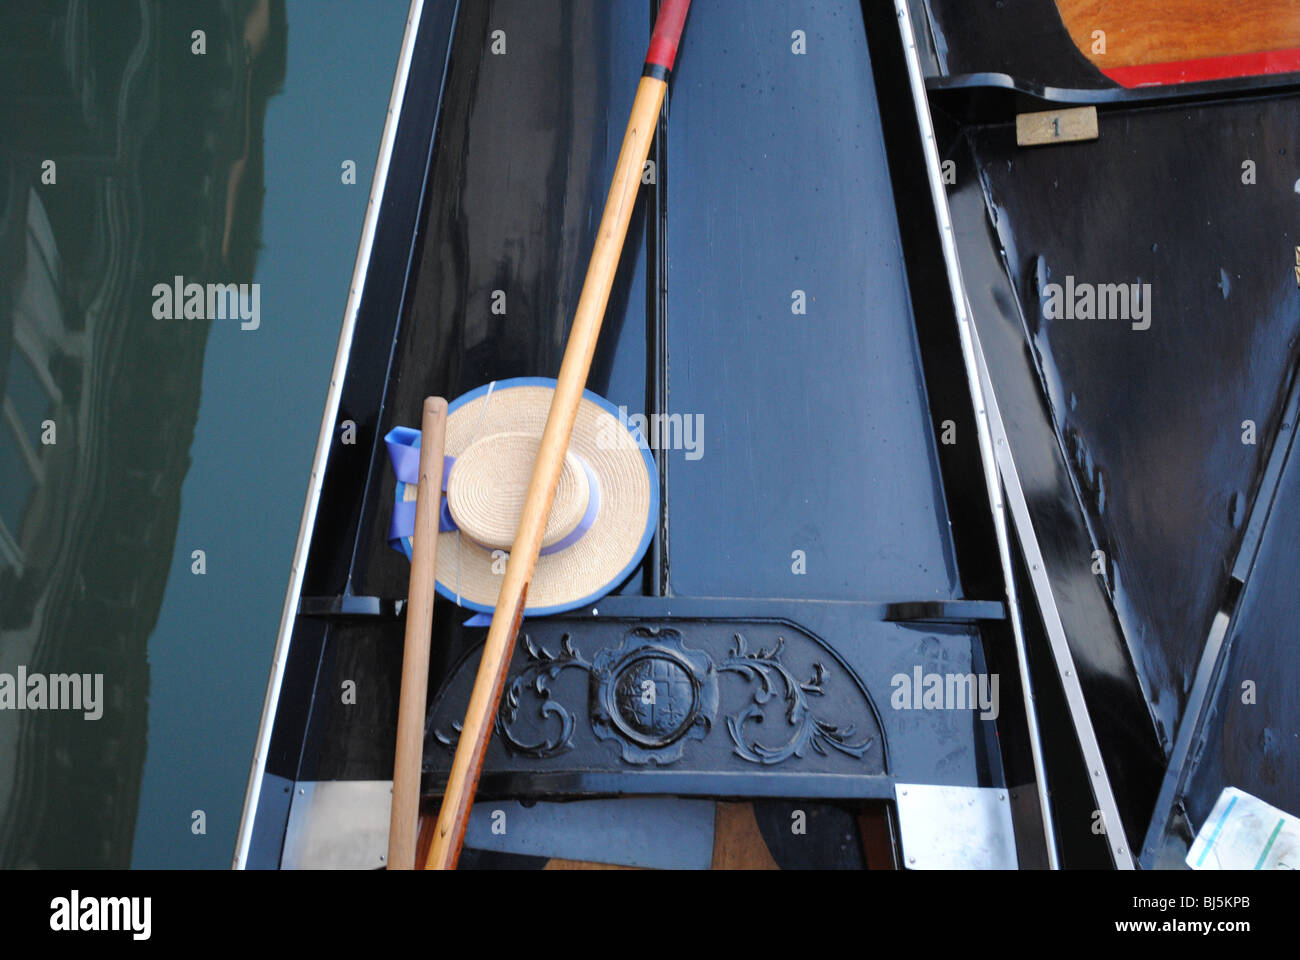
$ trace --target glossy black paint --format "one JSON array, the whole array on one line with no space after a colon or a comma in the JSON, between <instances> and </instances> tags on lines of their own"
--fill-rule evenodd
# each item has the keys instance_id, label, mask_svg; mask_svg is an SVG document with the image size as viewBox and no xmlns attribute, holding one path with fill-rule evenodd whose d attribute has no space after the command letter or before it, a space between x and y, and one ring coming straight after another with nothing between
<instances>
[{"instance_id":1,"label":"glossy black paint","mask_svg":"<svg viewBox=\"0 0 1300 960\"><path fill-rule=\"evenodd\" d=\"M986 128L973 138L977 157L1056 425L1095 539L1108 558L1104 578L1126 633L1162 739L1172 737L1209 624L1225 587L1225 569L1235 551L1281 409L1284 382L1296 352L1300 298L1294 275L1294 163L1285 155L1300 132L1292 99L1143 111L1106 117L1100 140L1074 148L1018 151L1008 128ZM1090 283L1150 283L1152 303L1150 330L1136 330L1126 320L1044 320L1041 290L1069 275ZM1242 157L1257 157L1257 184L1242 183ZM1244 420L1253 420L1258 443L1242 443ZM1120 203L1111 184L1125 185Z\"/></svg>"},{"instance_id":2,"label":"glossy black paint","mask_svg":"<svg viewBox=\"0 0 1300 960\"><path fill-rule=\"evenodd\" d=\"M887 151L891 186L900 212L899 227L929 400L931 423L952 426L951 442L938 447L959 564L967 589L991 596L1004 592L1003 573L997 561L993 523L981 474L983 470L951 291L935 277L945 277L947 269L927 175L919 122L911 105L908 71L892 10L883 4L862 3ZM1040 866L1046 863L1028 730L1019 708L1002 712L997 747L1018 815L1014 820L1022 864ZM1020 704L1023 696L1012 629L1006 624L985 628L986 668L1002 677L1004 703ZM1093 809L1089 791L1062 790L1055 776L1050 783L1057 824L1072 822L1069 811ZM1068 743L1075 735L1069 726L1043 729L1044 741ZM1041 700L1050 695L1053 687L1037 684L1034 695ZM1026 601L1030 594L1022 581L1017 590Z\"/></svg>"},{"instance_id":3,"label":"glossy black paint","mask_svg":"<svg viewBox=\"0 0 1300 960\"><path fill-rule=\"evenodd\" d=\"M1292 255L1296 244L1293 146L1297 134L1294 96L1273 95L1140 110L1114 108L1101 114L1101 137L1094 142L1033 150L1018 150L1008 124L948 128L940 138L959 175L950 195L968 288L1071 645L1134 848L1139 850L1175 731L1198 716L1185 710L1215 612L1232 609L1239 589L1231 574L1275 438L1300 335ZM1198 826L1226 781L1294 805L1276 732L1295 707L1288 695L1277 695L1248 731L1224 725L1228 708L1222 705L1203 722L1203 734L1218 752L1174 799ZM1152 283L1152 327L1139 331L1123 320L1045 319L1043 287L1068 275L1089 283ZM1262 674L1288 670L1293 661L1271 635L1290 620L1286 601L1265 602L1269 572L1296 564L1281 546L1285 519L1270 520L1271 560L1258 568L1265 584L1245 590L1257 603L1239 616L1257 640L1233 651L1234 663ZM1191 826L1175 817L1169 828L1185 848ZM1242 443L1244 420L1255 422L1256 443ZM1104 573L1092 574L1093 550L1104 550ZM1255 183L1243 182L1243 161L1254 161ZM1166 825L1168 808L1154 809L1157 833ZM1156 862L1155 845L1147 845L1144 864Z\"/></svg>"},{"instance_id":4,"label":"glossy black paint","mask_svg":"<svg viewBox=\"0 0 1300 960\"><path fill-rule=\"evenodd\" d=\"M429 162L443 90L442 83L428 83L428 77L441 77L448 57L457 0L438 0L426 4L413 52L403 114L396 132L389 176L389 186L378 221L372 254L371 277L358 312L354 339L340 404L338 437L342 437L342 424L350 420L357 425L357 445L335 444L330 453L304 573L303 597L337 597L347 591L349 562L365 489L367 460L359 454L379 440L376 397L381 394L418 218L418 208L397 198L420 194ZM278 865L288 810L270 795L279 791L277 784L302 779L306 733L318 694L319 668L327 635L327 623L300 616L294 626L265 766L267 796L260 801L250 842L249 866L270 868Z\"/></svg>"},{"instance_id":5,"label":"glossy black paint","mask_svg":"<svg viewBox=\"0 0 1300 960\"><path fill-rule=\"evenodd\" d=\"M630 109L649 30L647 9L639 5L550 1L545 3L500 2L462 7L448 69L441 140L429 173L423 224L410 276L408 294L386 386L379 433L416 422L423 397L435 394L453 398L488 381L523 375L556 375ZM644 409L646 393L645 197L630 228L624 260L612 294L587 387L635 413ZM410 564L384 542L392 506L393 482L383 444L374 448L366 505L351 578L354 593L391 597L405 596ZM490 32L505 31L507 54L492 54ZM494 290L505 294L505 313L493 312Z\"/></svg>"},{"instance_id":6,"label":"glossy black paint","mask_svg":"<svg viewBox=\"0 0 1300 960\"><path fill-rule=\"evenodd\" d=\"M1209 709L1199 729L1204 742L1193 759L1177 799L1195 829L1204 824L1223 787L1236 786L1287 812L1300 809L1300 754L1297 750L1297 718L1300 714L1300 659L1295 652L1294 625L1300 621L1300 599L1295 588L1296 555L1300 539L1300 459L1292 446L1255 563L1228 636L1228 655Z\"/></svg>"},{"instance_id":7,"label":"glossy black paint","mask_svg":"<svg viewBox=\"0 0 1300 960\"><path fill-rule=\"evenodd\" d=\"M982 728L997 726L966 711L893 709L891 679L920 665L926 673L966 673L983 669L979 633L971 624L931 622L903 623L875 620L870 605L743 599L679 600L613 597L601 601L600 617L548 618L523 625L533 647L556 657L567 635L581 661L592 662L602 649L615 650L638 625L678 631L688 649L707 651L720 668L738 633L744 635L749 653L783 647L778 659L801 681L818 675L812 664L821 663L824 676L808 705L812 715L853 731L847 741L872 740L862 757L840 753L823 740L824 749L763 765L735 753L724 719L745 708L753 691L741 677L720 672L722 695L711 730L671 765L623 759L613 743L590 735L585 697L589 671L571 668L549 681L547 701L572 714L575 723L570 747L541 758L506 750L503 732L528 741L554 740L562 726L556 716L536 714L541 702L524 687L516 721L500 727L489 747L480 790L499 796L569 792L608 792L616 782L620 792L733 795L727 784L745 777L748 786L734 795L888 797L894 781L1002 786L999 752L980 749ZM454 725L462 717L480 652L474 649L458 664L431 707L425 754L426 788L437 795L450 765ZM744 731L769 745L780 745L792 732L782 720L785 691L773 674L774 694L765 724L753 719ZM508 687L533 662L522 638L509 671Z\"/></svg>"},{"instance_id":8,"label":"glossy black paint","mask_svg":"<svg viewBox=\"0 0 1300 960\"><path fill-rule=\"evenodd\" d=\"M1080 575L1079 557L1091 558L1093 543L1052 419L1032 350L1027 347L1019 300L1003 266L998 240L987 214L976 162L957 129L940 127L941 156L954 161L958 182L947 191L965 284L1028 505L1093 723L1131 845L1139 844L1157 794L1164 756L1154 731L1150 709L1101 578ZM1078 749L1070 724L1049 725L1044 732L1050 755ZM1021 585L1022 609L1034 621L1038 615L1031 590ZM1053 668L1042 675L1042 696L1060 687ZM1057 710L1044 706L1046 724ZM1070 776L1067 769L1052 779Z\"/></svg>"},{"instance_id":9,"label":"glossy black paint","mask_svg":"<svg viewBox=\"0 0 1300 960\"><path fill-rule=\"evenodd\" d=\"M951 301L940 283L942 261L893 10L845 1L800 8L801 25L822 49L817 67L790 51L788 12L759 7L694 10L657 149L658 181L642 192L589 386L634 411L706 415L704 457L688 461L680 449L659 452L666 489L664 522L644 568L592 614L564 618L576 637L596 636L612 616L634 623L775 617L815 633L870 691L891 753L885 777L728 769L721 756L692 770L637 771L593 750L562 770L532 771L493 753L482 780L485 792L519 796L681 791L726 796L889 798L893 781L1009 785L1020 797L1016 828L1025 864L1036 863L1034 793L998 560ZM411 124L438 122L436 138L401 134L393 189L423 196L416 225L401 202L387 200L340 415L359 424L357 446L333 450L273 746L274 763L294 779L381 779L389 775L403 621L394 617L410 568L383 543L393 486L380 441L390 425L413 423L425 394L456 395L491 378L555 372L619 142L650 20L649 4L527 4L511 1L459 9L440 103L416 102ZM919 664L928 669L1001 673L1003 707L995 724L970 715L890 710L891 678ZM430 698L464 700L464 669L485 631L461 625L466 613L444 603L435 612ZM489 54L487 36L500 27L515 46L506 58ZM952 419L960 442L938 445L935 425ZM790 313L794 289L807 291L808 314ZM361 711L340 699L343 681L354 682ZM506 315L490 312L494 289L507 292ZM808 573L794 573L791 552L805 549ZM422 69L437 72L423 37Z\"/></svg>"},{"instance_id":10,"label":"glossy black paint","mask_svg":"<svg viewBox=\"0 0 1300 960\"><path fill-rule=\"evenodd\" d=\"M1204 824L1222 788L1236 786L1282 809L1295 809L1298 798L1293 746L1297 696L1297 663L1289 639L1296 609L1293 580L1298 527L1295 496L1300 477L1294 442L1300 419L1300 379L1292 368L1282 423L1273 443L1234 563L1217 624L1227 622L1221 635L1216 629L1205 649L1143 851L1144 865L1181 864L1198 826Z\"/></svg>"},{"instance_id":11,"label":"glossy black paint","mask_svg":"<svg viewBox=\"0 0 1300 960\"><path fill-rule=\"evenodd\" d=\"M422 203L411 199L424 197L427 173L437 144L435 135L446 96L444 78L459 0L432 0L426 3L414 48L401 119L396 132L386 192L377 225L365 293L359 307L336 426L336 443L331 447L304 577L304 597L330 597L349 592L353 550L365 497L371 454L383 437L377 399L382 397L398 322L405 298L413 245L422 223ZM342 443L346 423L356 426L356 444Z\"/></svg>"}]
</instances>

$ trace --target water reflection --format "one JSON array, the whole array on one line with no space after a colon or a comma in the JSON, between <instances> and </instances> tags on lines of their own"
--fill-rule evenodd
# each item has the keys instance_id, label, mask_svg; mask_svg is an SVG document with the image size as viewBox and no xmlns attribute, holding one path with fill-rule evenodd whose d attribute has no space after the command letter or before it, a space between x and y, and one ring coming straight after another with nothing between
<instances>
[{"instance_id":1,"label":"water reflection","mask_svg":"<svg viewBox=\"0 0 1300 960\"><path fill-rule=\"evenodd\" d=\"M284 0L229 0L225 2L69 2L8 9L0 17L0 93L9 122L0 146L0 612L0 673L103 673L105 708L102 718L87 722L80 711L0 710L0 867L123 867L130 862L145 754L150 684L148 644L173 564L182 483L189 468L211 321L155 319L151 289L178 274L196 282L249 283L258 260L264 191L262 132L268 99L280 90L286 71L287 28Z\"/></svg>"}]
</instances>

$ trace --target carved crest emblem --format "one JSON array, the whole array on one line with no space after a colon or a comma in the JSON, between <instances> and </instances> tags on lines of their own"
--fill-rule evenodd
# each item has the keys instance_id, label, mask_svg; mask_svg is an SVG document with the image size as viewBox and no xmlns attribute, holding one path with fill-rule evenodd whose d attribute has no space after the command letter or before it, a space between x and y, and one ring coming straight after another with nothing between
<instances>
[{"instance_id":1,"label":"carved crest emblem","mask_svg":"<svg viewBox=\"0 0 1300 960\"><path fill-rule=\"evenodd\" d=\"M632 763L670 763L679 758L686 740L704 738L711 729L718 703L717 675L711 659L706 653L686 647L679 632L671 628L658 629L639 627L627 634L619 648L606 648L597 653L590 668L592 729L599 738L616 740L622 746L624 759Z\"/></svg>"}]
</instances>

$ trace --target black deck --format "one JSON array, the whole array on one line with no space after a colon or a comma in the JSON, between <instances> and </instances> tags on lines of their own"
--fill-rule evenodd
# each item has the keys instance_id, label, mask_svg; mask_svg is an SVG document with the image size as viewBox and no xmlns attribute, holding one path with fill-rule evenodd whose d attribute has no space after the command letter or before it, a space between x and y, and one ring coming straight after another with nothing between
<instances>
[{"instance_id":1,"label":"black deck","mask_svg":"<svg viewBox=\"0 0 1300 960\"><path fill-rule=\"evenodd\" d=\"M1046 109L1050 104L1001 96L1002 82L983 69L1062 88L1087 86L1070 57L1052 60L1051 71L1026 46L982 42L983 33L950 30L945 70L930 78L942 155L955 163L957 183L949 188L963 272L1058 603L1129 832L1145 866L1176 866L1224 786L1234 785L1286 810L1298 808L1293 752L1283 748L1279 730L1295 718L1295 653L1285 640L1293 604L1277 591L1297 563L1289 490L1300 301L1295 274L1296 77L1247 78L1161 90L1113 90L1106 98L1064 94L1066 102L1100 102L1100 137L1095 141L1036 149L1016 148L1012 109ZM1149 330L1121 320L1047 318L1044 288L1069 276L1091 283L1150 283L1153 305ZM1004 12L1035 4L1025 0L982 18L961 4L928 0L934 19L951 26L972 17L991 30ZM1212 629L1219 614L1230 618L1226 641L1219 645ZM1241 702L1245 680L1259 684L1254 705Z\"/></svg>"},{"instance_id":2,"label":"black deck","mask_svg":"<svg viewBox=\"0 0 1300 960\"><path fill-rule=\"evenodd\" d=\"M594 611L525 624L514 674L529 670L529 653L558 656L565 635L578 660L565 695L577 727L572 750L520 749L555 732L522 707L517 739L495 738L481 785L486 794L554 797L646 793L879 800L892 798L893 782L1023 786L1025 732L973 422L949 312L918 332L863 13L848 0L800 11L814 58L793 54L786 17L763 8L694 9L655 153L656 182L643 188L588 386L631 412L702 417L702 447L656 450L665 497L657 538L642 568ZM389 777L408 562L384 543L394 486L379 438L393 425L414 423L424 395L456 396L493 378L556 374L651 22L649 4L508 2L459 8L398 323L391 292L367 290L340 416L361 426L357 448L332 450L269 771L287 781ZM653 747L651 762L588 726L584 669L633 637L710 656L722 680L705 735L675 760ZM890 677L903 672L985 672L990 662L1003 672L1000 718L981 721L975 711L892 710ZM450 740L485 630L461 626L468 613L442 603L435 612L431 732ZM377 277L388 287L400 279L402 215L394 208L376 243ZM732 732L726 719L755 706L756 667L799 682ZM445 20L432 4L418 68L434 76ZM434 802L451 748L429 736L426 785ZM811 734L781 712L795 700L812 697ZM968 441L939 450L934 424L951 419ZM983 512L951 517L946 481ZM414 134L393 173L406 183L419 158ZM335 692L346 677L358 683L358 705L343 704ZM511 53L491 55L486 36L504 28ZM906 117L913 108L895 84L890 109ZM490 312L492 291L506 291L506 315ZM933 396L926 389L927 367L946 380ZM924 199L924 171L913 172L910 187ZM391 358L378 346L395 335Z\"/></svg>"},{"instance_id":3,"label":"black deck","mask_svg":"<svg viewBox=\"0 0 1300 960\"><path fill-rule=\"evenodd\" d=\"M642 190L588 386L630 412L702 418L701 447L656 450L664 497L656 538L640 569L592 609L524 624L480 789L492 797L561 799L629 794L818 799L846 808L890 800L897 782L1012 787L1022 866L1042 862L1022 697L975 420L895 17L888 5L839 0L786 7L696 5L652 158L656 177ZM1225 781L1295 809L1281 729L1295 714L1293 683L1264 710L1237 718L1225 697L1283 655L1286 571L1295 565L1287 404L1296 340L1290 149L1296 131L1290 93L1249 101L1229 84L1213 106L1139 108L1144 95L1107 94L1099 142L1018 151L1008 120L1020 96L1113 88L1081 56L1015 61L1016 45L974 44L1008 18L934 0L924 7L931 89L942 156L958 163L949 198L969 297L1060 614L1131 845L1150 866L1203 818ZM650 3L500 1L481 4L428 3L338 421L359 425L357 445L332 449L267 770L285 782L390 777L408 562L384 543L394 486L381 439L392 425L413 425L425 395L455 396L493 379L556 374L652 21ZM1078 742L1018 546L1015 562L1064 864L1109 864ZM692 734L668 744L630 734L599 709L612 663L641 648L699 680ZM485 630L462 625L469 613L440 602L435 614L425 794L436 805ZM1042 286L1067 275L1155 286L1151 330L1041 319ZM893 708L891 678L922 671L1000 675L1000 715ZM268 799L255 836L256 864L276 865L285 814ZM1220 610L1233 619L1220 670L1202 667L1207 631ZM1018 1L1029 34L1070 41ZM1190 765L1175 744L1203 739L1211 751ZM1258 184L1240 184L1240 157L1258 159ZM489 52L491 31L506 30L508 55ZM1239 442L1243 419L1256 421L1257 444ZM772 700L754 699L763 675L776 684ZM804 30L809 55L791 51L793 29ZM344 680L357 683L357 704L339 701ZM555 681L544 695L532 683L546 670ZM506 313L491 312L495 290L505 291Z\"/></svg>"}]
</instances>

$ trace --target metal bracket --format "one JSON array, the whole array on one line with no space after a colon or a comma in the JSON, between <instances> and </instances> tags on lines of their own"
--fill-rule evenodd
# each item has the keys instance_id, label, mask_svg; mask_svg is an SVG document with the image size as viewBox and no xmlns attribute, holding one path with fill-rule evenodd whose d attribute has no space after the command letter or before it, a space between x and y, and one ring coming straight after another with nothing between
<instances>
[{"instance_id":1,"label":"metal bracket","mask_svg":"<svg viewBox=\"0 0 1300 960\"><path fill-rule=\"evenodd\" d=\"M908 869L1017 869L1018 864L1008 791L1004 788L945 786L922 784L896 784L896 797L904 862Z\"/></svg>"},{"instance_id":2,"label":"metal bracket","mask_svg":"<svg viewBox=\"0 0 1300 960\"><path fill-rule=\"evenodd\" d=\"M280 865L282 869L377 869L385 867L392 797L392 781L304 781L295 783Z\"/></svg>"}]
</instances>

